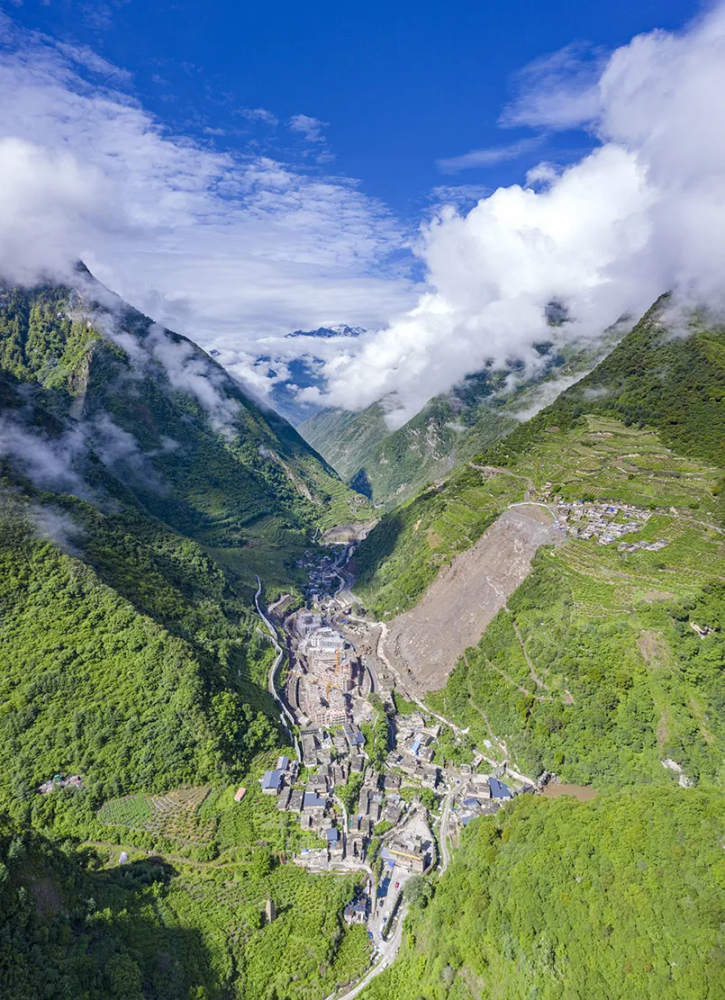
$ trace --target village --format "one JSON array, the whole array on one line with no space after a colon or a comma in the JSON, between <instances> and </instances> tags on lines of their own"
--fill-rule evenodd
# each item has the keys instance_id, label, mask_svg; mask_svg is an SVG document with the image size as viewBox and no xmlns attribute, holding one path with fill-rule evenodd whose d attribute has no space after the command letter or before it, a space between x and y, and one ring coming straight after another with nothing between
<instances>
[{"instance_id":1,"label":"village","mask_svg":"<svg viewBox=\"0 0 725 1000\"><path fill-rule=\"evenodd\" d=\"M296 724L298 760L284 755L261 779L262 792L276 799L276 809L294 815L302 831L316 838L320 846L305 846L293 860L311 872L358 871L366 874L362 888L344 909L346 922L365 924L379 958L391 947L402 919L404 887L412 877L425 875L444 862L447 837L456 837L472 818L496 812L503 803L522 791L534 792L533 784L506 775L506 765L492 765L476 752L470 764L450 767L436 755L443 723L423 710L396 711L395 681L377 649L375 626L352 613L350 602L340 597L346 584L340 569L349 556L349 548L343 547L310 564L309 606L276 619L287 640L287 670L280 696ZM373 746L375 726L388 727L384 753Z\"/></svg>"},{"instance_id":2,"label":"village","mask_svg":"<svg viewBox=\"0 0 725 1000\"><path fill-rule=\"evenodd\" d=\"M640 549L658 551L669 544L667 540L662 539L651 542L642 540L632 543L620 541L625 535L641 531L651 516L651 513L629 504L616 505L604 502L587 502L582 499L571 502L565 502L559 497L555 497L557 519L554 524L570 537L583 540L596 539L600 545L608 545L619 541L618 552L632 552Z\"/></svg>"}]
</instances>

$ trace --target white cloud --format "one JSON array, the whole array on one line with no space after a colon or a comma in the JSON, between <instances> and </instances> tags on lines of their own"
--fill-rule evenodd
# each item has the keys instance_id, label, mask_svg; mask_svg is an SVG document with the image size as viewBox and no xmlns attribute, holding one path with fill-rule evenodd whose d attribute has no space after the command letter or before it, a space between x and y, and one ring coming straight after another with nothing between
<instances>
[{"instance_id":1,"label":"white cloud","mask_svg":"<svg viewBox=\"0 0 725 1000\"><path fill-rule=\"evenodd\" d=\"M557 129L574 128L591 121L598 114L599 102L597 90L598 80L606 64L607 55L599 49L594 50L582 43L573 43L560 50L536 59L516 75L515 81L518 97L501 113L500 122L504 127L530 126Z\"/></svg>"},{"instance_id":2,"label":"white cloud","mask_svg":"<svg viewBox=\"0 0 725 1000\"><path fill-rule=\"evenodd\" d=\"M444 173L456 173L466 169L491 167L507 161L514 160L538 148L544 142L544 137L537 136L521 140L511 144L503 146L474 150L460 156L436 161L438 168Z\"/></svg>"},{"instance_id":3,"label":"white cloud","mask_svg":"<svg viewBox=\"0 0 725 1000\"><path fill-rule=\"evenodd\" d=\"M387 278L379 271L382 260L406 246L407 234L381 203L364 195L354 181L280 163L268 157L211 150L184 137L172 135L133 98L115 88L126 79L86 50L60 48L46 37L21 31L0 13L0 93L0 274L28 279L43 269L61 271L67 261L82 256L102 281L160 321L204 344L220 340L231 350L250 349L255 337L339 321L376 326L415 298L414 283L405 276ZM252 116L271 123L272 113L252 108ZM95 83L100 72L105 87Z\"/></svg>"},{"instance_id":4,"label":"white cloud","mask_svg":"<svg viewBox=\"0 0 725 1000\"><path fill-rule=\"evenodd\" d=\"M328 123L322 121L314 117L303 114L299 114L292 116L289 120L289 128L293 131L302 134L307 141L315 143L324 141L324 136L322 130Z\"/></svg>"},{"instance_id":5,"label":"white cloud","mask_svg":"<svg viewBox=\"0 0 725 1000\"><path fill-rule=\"evenodd\" d=\"M414 307L384 328L358 339L359 351L328 364L331 404L359 408L392 391L401 404L396 421L412 416L428 397L446 389L489 358L500 364L515 356L534 366L538 360L531 344L548 338L585 339L596 335L624 314L640 315L659 294L671 288L689 301L722 306L725 265L725 6L721 5L682 33L653 32L636 38L602 62L583 65L572 48L529 71L529 80L548 82L539 93L523 93L505 121L558 129L585 122L600 146L561 173L543 163L528 174L528 185L500 188L463 215L448 206L423 230L420 250L431 288ZM546 325L544 309L553 298L564 303L573 321L554 330Z\"/></svg>"},{"instance_id":6,"label":"white cloud","mask_svg":"<svg viewBox=\"0 0 725 1000\"><path fill-rule=\"evenodd\" d=\"M278 118L271 112L262 108L243 108L237 110L235 113L250 121L258 121L275 127L278 123Z\"/></svg>"}]
</instances>

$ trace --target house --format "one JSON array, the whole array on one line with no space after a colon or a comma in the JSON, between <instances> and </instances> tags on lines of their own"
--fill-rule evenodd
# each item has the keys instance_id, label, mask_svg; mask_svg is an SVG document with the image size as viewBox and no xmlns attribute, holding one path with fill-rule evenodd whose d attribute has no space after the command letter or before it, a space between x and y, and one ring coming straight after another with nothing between
<instances>
[{"instance_id":1,"label":"house","mask_svg":"<svg viewBox=\"0 0 725 1000\"><path fill-rule=\"evenodd\" d=\"M430 789L435 790L438 784L440 771L438 767L434 766L428 766L423 769L421 777L422 784Z\"/></svg>"},{"instance_id":2,"label":"house","mask_svg":"<svg viewBox=\"0 0 725 1000\"><path fill-rule=\"evenodd\" d=\"M239 787L235 794L234 799L235 802L241 802L244 798L246 794L246 787Z\"/></svg>"},{"instance_id":3,"label":"house","mask_svg":"<svg viewBox=\"0 0 725 1000\"><path fill-rule=\"evenodd\" d=\"M344 910L344 919L349 924L357 923L364 924L367 917L367 905L365 900L358 900L347 904Z\"/></svg>"},{"instance_id":4,"label":"house","mask_svg":"<svg viewBox=\"0 0 725 1000\"><path fill-rule=\"evenodd\" d=\"M383 814L383 820L392 824L392 825L396 825L400 820L402 813L400 808L392 804L388 804Z\"/></svg>"},{"instance_id":5,"label":"house","mask_svg":"<svg viewBox=\"0 0 725 1000\"><path fill-rule=\"evenodd\" d=\"M384 790L387 792L397 791L401 786L402 780L399 775L387 774L384 778Z\"/></svg>"},{"instance_id":6,"label":"house","mask_svg":"<svg viewBox=\"0 0 725 1000\"><path fill-rule=\"evenodd\" d=\"M279 760L278 758L276 769L281 772L284 772L288 770L290 765L290 761L289 757L285 756L280 756Z\"/></svg>"},{"instance_id":7,"label":"house","mask_svg":"<svg viewBox=\"0 0 725 1000\"><path fill-rule=\"evenodd\" d=\"M327 804L326 799L319 796L316 791L304 792L302 806L304 812L324 812Z\"/></svg>"},{"instance_id":8,"label":"house","mask_svg":"<svg viewBox=\"0 0 725 1000\"><path fill-rule=\"evenodd\" d=\"M308 791L326 791L328 787L328 780L327 775L320 772L311 776L308 781Z\"/></svg>"},{"instance_id":9,"label":"house","mask_svg":"<svg viewBox=\"0 0 725 1000\"><path fill-rule=\"evenodd\" d=\"M334 846L339 842L340 838L340 831L334 827L329 827L325 832L326 839L329 846Z\"/></svg>"},{"instance_id":10,"label":"house","mask_svg":"<svg viewBox=\"0 0 725 1000\"><path fill-rule=\"evenodd\" d=\"M271 770L264 773L262 780L261 785L262 793L278 795L282 785L282 774L276 770Z\"/></svg>"},{"instance_id":11,"label":"house","mask_svg":"<svg viewBox=\"0 0 725 1000\"><path fill-rule=\"evenodd\" d=\"M491 777L489 780L490 798L500 800L512 799L513 797L512 793L508 786L497 778Z\"/></svg>"},{"instance_id":12,"label":"house","mask_svg":"<svg viewBox=\"0 0 725 1000\"><path fill-rule=\"evenodd\" d=\"M351 773L363 773L365 766L365 757L361 755L356 755L352 758L351 765Z\"/></svg>"},{"instance_id":13,"label":"house","mask_svg":"<svg viewBox=\"0 0 725 1000\"><path fill-rule=\"evenodd\" d=\"M345 722L343 725L343 733L351 749L354 749L363 746L365 741L362 733L358 726L353 723Z\"/></svg>"},{"instance_id":14,"label":"house","mask_svg":"<svg viewBox=\"0 0 725 1000\"><path fill-rule=\"evenodd\" d=\"M382 851L387 851L388 856L386 860L391 861L395 864L417 873L421 873L425 870L426 854L419 842L408 844L399 844L393 841L389 846L381 851L381 856L384 856Z\"/></svg>"},{"instance_id":15,"label":"house","mask_svg":"<svg viewBox=\"0 0 725 1000\"><path fill-rule=\"evenodd\" d=\"M287 811L294 812L300 812L302 808L303 796L304 793L299 789L292 789L287 807Z\"/></svg>"},{"instance_id":16,"label":"house","mask_svg":"<svg viewBox=\"0 0 725 1000\"><path fill-rule=\"evenodd\" d=\"M281 791L277 804L277 809L281 811L288 810L289 804L292 794L292 789L285 787Z\"/></svg>"}]
</instances>

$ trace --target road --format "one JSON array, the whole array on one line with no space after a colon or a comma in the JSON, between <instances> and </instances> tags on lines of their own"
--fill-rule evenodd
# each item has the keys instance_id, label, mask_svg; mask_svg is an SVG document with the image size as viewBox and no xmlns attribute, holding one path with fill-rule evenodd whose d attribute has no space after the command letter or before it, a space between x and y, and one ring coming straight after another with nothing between
<instances>
[{"instance_id":1,"label":"road","mask_svg":"<svg viewBox=\"0 0 725 1000\"><path fill-rule=\"evenodd\" d=\"M451 859L448 843L448 828L451 809L456 789L455 785L451 787L444 800L441 812L441 817L439 829L439 839L441 855L441 865L440 874L444 873Z\"/></svg>"},{"instance_id":2,"label":"road","mask_svg":"<svg viewBox=\"0 0 725 1000\"><path fill-rule=\"evenodd\" d=\"M277 654L268 674L268 691L281 711L280 720L288 732L293 742L298 762L302 761L299 745L293 728L296 724L296 721L278 694L276 686L276 675L285 654L283 647L279 644L275 630L262 609L260 599L262 591L262 580L256 575L258 587L254 598L257 611L266 628Z\"/></svg>"},{"instance_id":3,"label":"road","mask_svg":"<svg viewBox=\"0 0 725 1000\"><path fill-rule=\"evenodd\" d=\"M375 943L378 948L378 956L376 961L363 978L353 987L341 994L331 993L325 1000L352 1000L360 994L369 984L375 978L388 968L394 961L400 949L402 938L403 925L407 911L407 906L402 902L395 921L394 931L386 941L382 941L378 938Z\"/></svg>"}]
</instances>

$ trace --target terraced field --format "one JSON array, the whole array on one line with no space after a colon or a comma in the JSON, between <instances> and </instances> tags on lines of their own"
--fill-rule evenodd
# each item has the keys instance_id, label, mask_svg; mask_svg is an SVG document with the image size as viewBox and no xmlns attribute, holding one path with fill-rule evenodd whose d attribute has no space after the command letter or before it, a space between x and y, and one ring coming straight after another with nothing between
<instances>
[{"instance_id":1,"label":"terraced field","mask_svg":"<svg viewBox=\"0 0 725 1000\"><path fill-rule=\"evenodd\" d=\"M216 821L202 818L197 813L210 791L208 785L173 790L161 795L133 795L111 800L103 805L98 812L98 818L104 824L145 831L162 836L184 845L201 845L209 843L213 838L216 827Z\"/></svg>"}]
</instances>

